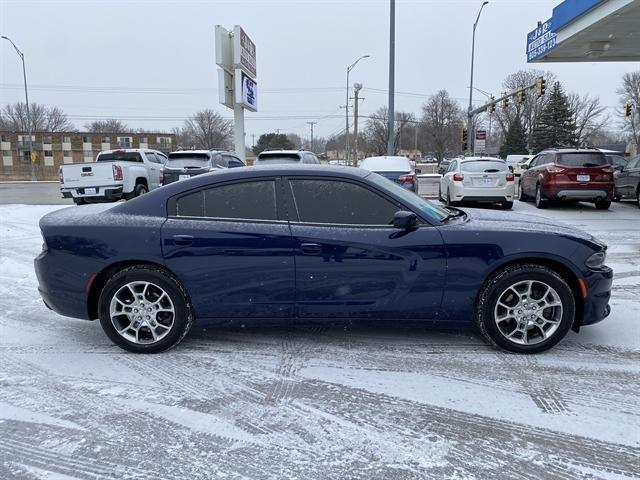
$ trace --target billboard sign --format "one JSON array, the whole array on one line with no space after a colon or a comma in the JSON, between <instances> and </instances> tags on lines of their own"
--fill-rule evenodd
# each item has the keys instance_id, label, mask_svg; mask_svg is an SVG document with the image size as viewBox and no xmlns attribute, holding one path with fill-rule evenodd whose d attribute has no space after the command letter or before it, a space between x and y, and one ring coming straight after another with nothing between
<instances>
[{"instance_id":1,"label":"billboard sign","mask_svg":"<svg viewBox=\"0 0 640 480\"><path fill-rule=\"evenodd\" d=\"M258 107L257 100L257 84L254 80L239 69L237 69L235 75L235 103L241 105L249 111L256 112Z\"/></svg>"},{"instance_id":2,"label":"billboard sign","mask_svg":"<svg viewBox=\"0 0 640 480\"><path fill-rule=\"evenodd\" d=\"M527 41L527 61L530 62L546 54L557 46L557 34L552 29L552 21L551 19L546 22L541 24L533 31L528 34Z\"/></svg>"},{"instance_id":3,"label":"billboard sign","mask_svg":"<svg viewBox=\"0 0 640 480\"><path fill-rule=\"evenodd\" d=\"M254 79L257 79L256 60L256 49L255 45L246 33L241 27L236 25L234 28L234 36L233 40L234 44L233 48L234 58L234 64L235 68L242 69L246 74Z\"/></svg>"}]
</instances>

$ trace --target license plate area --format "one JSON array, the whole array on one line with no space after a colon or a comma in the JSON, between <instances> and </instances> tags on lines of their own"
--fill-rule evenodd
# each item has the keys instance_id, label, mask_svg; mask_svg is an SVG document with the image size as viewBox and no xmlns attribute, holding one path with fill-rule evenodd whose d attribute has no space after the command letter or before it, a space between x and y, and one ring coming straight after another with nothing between
<instances>
[{"instance_id":1,"label":"license plate area","mask_svg":"<svg viewBox=\"0 0 640 480\"><path fill-rule=\"evenodd\" d=\"M590 180L590 175L577 175L577 181L580 182L589 182Z\"/></svg>"},{"instance_id":2,"label":"license plate area","mask_svg":"<svg viewBox=\"0 0 640 480\"><path fill-rule=\"evenodd\" d=\"M84 190L84 194L87 195L96 195L97 191L97 189L95 188L85 188Z\"/></svg>"},{"instance_id":3,"label":"license plate area","mask_svg":"<svg viewBox=\"0 0 640 480\"><path fill-rule=\"evenodd\" d=\"M189 179L190 177L190 175L184 175L182 174L178 176L178 179L179 181Z\"/></svg>"},{"instance_id":4,"label":"license plate area","mask_svg":"<svg viewBox=\"0 0 640 480\"><path fill-rule=\"evenodd\" d=\"M492 178L475 178L473 184L476 186L492 186L494 183L494 179Z\"/></svg>"}]
</instances>

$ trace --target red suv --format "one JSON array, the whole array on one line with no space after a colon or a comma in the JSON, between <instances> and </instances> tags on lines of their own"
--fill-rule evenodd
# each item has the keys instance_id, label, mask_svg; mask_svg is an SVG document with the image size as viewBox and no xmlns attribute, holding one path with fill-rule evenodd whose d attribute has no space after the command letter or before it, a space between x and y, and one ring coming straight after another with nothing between
<instances>
[{"instance_id":1,"label":"red suv","mask_svg":"<svg viewBox=\"0 0 640 480\"><path fill-rule=\"evenodd\" d=\"M530 198L535 198L537 208L545 208L550 200L586 201L595 203L596 209L608 209L614 194L613 167L608 163L605 155L597 149L553 148L541 152L531 160L527 168L520 177L519 200L524 201Z\"/></svg>"}]
</instances>

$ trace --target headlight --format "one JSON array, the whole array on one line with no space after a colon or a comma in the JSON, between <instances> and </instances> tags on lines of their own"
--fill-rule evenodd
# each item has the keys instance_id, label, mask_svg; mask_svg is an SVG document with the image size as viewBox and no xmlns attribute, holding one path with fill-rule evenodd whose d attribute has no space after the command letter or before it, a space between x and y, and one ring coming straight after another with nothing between
<instances>
[{"instance_id":1,"label":"headlight","mask_svg":"<svg viewBox=\"0 0 640 480\"><path fill-rule=\"evenodd\" d=\"M585 261L585 265L590 268L595 269L602 267L604 265L606 258L606 250L601 250L603 251L597 252L592 255Z\"/></svg>"}]
</instances>

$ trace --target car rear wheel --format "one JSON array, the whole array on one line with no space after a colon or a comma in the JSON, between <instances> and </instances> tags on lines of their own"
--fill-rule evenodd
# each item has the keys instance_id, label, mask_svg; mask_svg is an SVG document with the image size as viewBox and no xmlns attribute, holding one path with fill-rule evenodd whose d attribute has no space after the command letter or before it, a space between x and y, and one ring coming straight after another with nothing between
<instances>
[{"instance_id":1,"label":"car rear wheel","mask_svg":"<svg viewBox=\"0 0 640 480\"><path fill-rule=\"evenodd\" d=\"M513 201L503 201L505 202L501 202L501 208L507 210L508 210L512 209L513 205Z\"/></svg>"},{"instance_id":2,"label":"car rear wheel","mask_svg":"<svg viewBox=\"0 0 640 480\"><path fill-rule=\"evenodd\" d=\"M519 201L524 202L528 201L528 197L529 198L524 192L524 189L522 184L522 180L521 180L518 186L519 190L519 198L518 196Z\"/></svg>"},{"instance_id":3,"label":"car rear wheel","mask_svg":"<svg viewBox=\"0 0 640 480\"><path fill-rule=\"evenodd\" d=\"M536 192L535 203L537 208L542 209L546 208L548 203L548 201L544 196L541 186L538 184L536 187Z\"/></svg>"},{"instance_id":4,"label":"car rear wheel","mask_svg":"<svg viewBox=\"0 0 640 480\"><path fill-rule=\"evenodd\" d=\"M602 210L606 210L610 208L611 202L611 200L597 200L596 199L595 204L596 209Z\"/></svg>"},{"instance_id":5,"label":"car rear wheel","mask_svg":"<svg viewBox=\"0 0 640 480\"><path fill-rule=\"evenodd\" d=\"M494 345L514 353L536 353L544 351L556 345L568 332L574 320L575 314L575 301L571 289L562 277L549 268L533 264L522 264L507 267L493 275L482 288L476 306L476 322L485 339Z\"/></svg>"},{"instance_id":6,"label":"car rear wheel","mask_svg":"<svg viewBox=\"0 0 640 480\"><path fill-rule=\"evenodd\" d=\"M150 266L133 266L120 271L109 279L100 296L99 303L99 315L101 326L109 338L116 344L126 350L137 353L157 353L175 346L184 338L191 326L193 317L186 293L175 277L156 267Z\"/></svg>"},{"instance_id":7,"label":"car rear wheel","mask_svg":"<svg viewBox=\"0 0 640 480\"><path fill-rule=\"evenodd\" d=\"M446 201L446 205L450 206L454 206L454 202L451 199L450 191L451 190L447 189Z\"/></svg>"},{"instance_id":8,"label":"car rear wheel","mask_svg":"<svg viewBox=\"0 0 640 480\"><path fill-rule=\"evenodd\" d=\"M638 207L640 208L640 185L639 187L636 194L636 199Z\"/></svg>"},{"instance_id":9,"label":"car rear wheel","mask_svg":"<svg viewBox=\"0 0 640 480\"><path fill-rule=\"evenodd\" d=\"M84 198L80 197L75 197L77 198L73 198L74 203L77 205L82 205L86 204L86 200Z\"/></svg>"}]
</instances>

